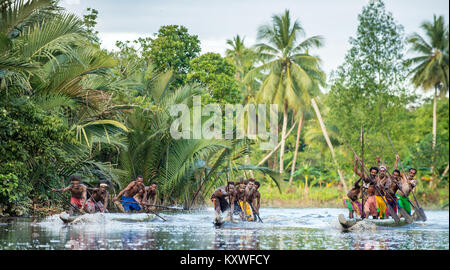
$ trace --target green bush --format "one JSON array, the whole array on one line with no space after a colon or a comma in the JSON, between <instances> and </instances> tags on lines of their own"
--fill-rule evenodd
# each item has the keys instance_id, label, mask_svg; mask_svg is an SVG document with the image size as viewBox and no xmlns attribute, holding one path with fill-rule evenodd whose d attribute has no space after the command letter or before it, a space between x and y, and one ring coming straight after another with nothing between
<instances>
[{"instance_id":1,"label":"green bush","mask_svg":"<svg viewBox=\"0 0 450 270\"><path fill-rule=\"evenodd\" d=\"M19 185L19 181L18 177L14 174L10 173L6 175L0 173L0 202L14 202L16 201L18 197L16 195L14 191Z\"/></svg>"},{"instance_id":2,"label":"green bush","mask_svg":"<svg viewBox=\"0 0 450 270\"><path fill-rule=\"evenodd\" d=\"M64 143L70 140L68 129L59 116L51 115L43 110L25 97L4 100L0 101L0 201L7 205L11 208L15 205L23 205L28 203L30 198L35 197L35 190L43 191L37 179L44 179L53 178L56 174L59 164L67 159L61 149Z\"/></svg>"}]
</instances>

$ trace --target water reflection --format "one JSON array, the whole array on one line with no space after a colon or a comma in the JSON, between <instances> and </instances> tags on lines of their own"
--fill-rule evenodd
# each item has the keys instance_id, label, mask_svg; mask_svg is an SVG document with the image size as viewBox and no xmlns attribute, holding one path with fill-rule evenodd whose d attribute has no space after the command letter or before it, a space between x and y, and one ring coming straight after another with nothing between
<instances>
[{"instance_id":1,"label":"water reflection","mask_svg":"<svg viewBox=\"0 0 450 270\"><path fill-rule=\"evenodd\" d=\"M261 212L264 223L255 222L232 224L217 229L211 223L212 211L167 215L169 221L165 222L159 220L134 222L130 221L118 222L105 221L74 225L65 225L56 217L35 223L32 219L18 219L0 220L0 250L13 249L59 249L82 250L114 249L133 250L213 249L218 250L249 250L270 249L283 250L297 249L368 250L391 250L438 249L449 249L448 211L430 211L428 221L399 227L379 227L374 231L350 232L342 232L336 220L337 215L345 210L338 209L265 209Z\"/></svg>"},{"instance_id":2,"label":"water reflection","mask_svg":"<svg viewBox=\"0 0 450 270\"><path fill-rule=\"evenodd\" d=\"M216 230L214 240L212 247L213 250L256 250L260 249L260 235L258 231L254 230L236 230L230 229L228 230Z\"/></svg>"}]
</instances>

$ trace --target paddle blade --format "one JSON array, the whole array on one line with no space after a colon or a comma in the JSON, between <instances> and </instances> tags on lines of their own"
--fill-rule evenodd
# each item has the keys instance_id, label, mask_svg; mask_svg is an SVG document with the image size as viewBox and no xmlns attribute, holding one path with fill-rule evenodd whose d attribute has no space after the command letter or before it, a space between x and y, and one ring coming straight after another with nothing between
<instances>
[{"instance_id":1,"label":"paddle blade","mask_svg":"<svg viewBox=\"0 0 450 270\"><path fill-rule=\"evenodd\" d=\"M404 217L408 224L412 223L413 222L413 218L407 213L405 209L401 208L398 209L398 210L400 214Z\"/></svg>"},{"instance_id":2,"label":"paddle blade","mask_svg":"<svg viewBox=\"0 0 450 270\"><path fill-rule=\"evenodd\" d=\"M426 221L427 219L427 218L425 214L423 209L421 208L419 208L418 211L419 217L420 217L422 221Z\"/></svg>"},{"instance_id":3,"label":"paddle blade","mask_svg":"<svg viewBox=\"0 0 450 270\"><path fill-rule=\"evenodd\" d=\"M389 213L395 221L396 222L400 222L400 219L394 210L390 205L387 205L387 207L389 211Z\"/></svg>"}]
</instances>

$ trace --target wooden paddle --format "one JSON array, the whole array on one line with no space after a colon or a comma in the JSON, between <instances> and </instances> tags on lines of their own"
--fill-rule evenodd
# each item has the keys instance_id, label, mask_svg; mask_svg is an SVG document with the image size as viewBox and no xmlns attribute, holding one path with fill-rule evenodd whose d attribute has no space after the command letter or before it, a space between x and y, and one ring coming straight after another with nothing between
<instances>
[{"instance_id":1,"label":"wooden paddle","mask_svg":"<svg viewBox=\"0 0 450 270\"><path fill-rule=\"evenodd\" d=\"M422 220L425 221L427 220L427 218L424 211L420 206L418 202L414 193L414 190L412 190L413 196L417 205L416 211L417 211ZM396 155L398 156L398 154L395 148L389 135L389 132L387 132L387 135L393 149ZM401 161L399 159L401 167L405 177L407 177L407 175L405 171Z\"/></svg>"},{"instance_id":2,"label":"wooden paddle","mask_svg":"<svg viewBox=\"0 0 450 270\"><path fill-rule=\"evenodd\" d=\"M263 223L263 222L260 217L255 211L251 203L249 201L249 204L253 212L253 214L255 214L258 218L261 223Z\"/></svg>"},{"instance_id":3,"label":"wooden paddle","mask_svg":"<svg viewBox=\"0 0 450 270\"><path fill-rule=\"evenodd\" d=\"M168 221L153 211L149 209L147 210L152 213L153 214L154 214L160 218L165 221ZM120 202L129 203L141 205L142 204L136 203L138 202L133 202L120 200Z\"/></svg>"},{"instance_id":4,"label":"wooden paddle","mask_svg":"<svg viewBox=\"0 0 450 270\"><path fill-rule=\"evenodd\" d=\"M56 192L53 192L58 195L58 196L62 201L63 202L67 204L71 207L75 209L76 210L74 214L78 214L80 213L80 209L79 209L73 205L69 202L67 202L67 199L63 197L60 193ZM39 181L49 188L52 189L52 187L51 187L43 181L42 180L38 178Z\"/></svg>"},{"instance_id":5,"label":"wooden paddle","mask_svg":"<svg viewBox=\"0 0 450 270\"><path fill-rule=\"evenodd\" d=\"M377 191L380 195L380 196L386 205L386 206L391 214L391 215L395 221L396 222L398 223L401 220L392 208L386 201L380 190L378 188L376 183L375 182L374 186ZM350 145L349 145L344 141L345 145L346 144L356 157L358 157L354 150L352 149ZM367 173L367 169L364 164L363 168L364 170L364 172L366 172L368 176L371 174Z\"/></svg>"},{"instance_id":6,"label":"wooden paddle","mask_svg":"<svg viewBox=\"0 0 450 270\"><path fill-rule=\"evenodd\" d=\"M361 172L364 172L363 168L364 164L364 133L363 126L361 126L361 163ZM361 197L362 202L361 211L362 209L361 218L363 219L365 218L364 207L365 204L364 189L365 188L361 187L361 192L362 196ZM365 177L360 178L362 179ZM364 176L364 174L362 175Z\"/></svg>"},{"instance_id":7,"label":"wooden paddle","mask_svg":"<svg viewBox=\"0 0 450 270\"><path fill-rule=\"evenodd\" d=\"M416 203L418 207L419 208L415 210L418 210L419 215L422 219L424 221L428 220L427 219L426 215L425 215L424 211L420 206L417 199L416 198L414 191L412 189L412 193Z\"/></svg>"},{"instance_id":8,"label":"wooden paddle","mask_svg":"<svg viewBox=\"0 0 450 270\"><path fill-rule=\"evenodd\" d=\"M185 209L176 207L169 207L158 205L149 204L145 204L146 206L150 206L166 209L173 210L186 211Z\"/></svg>"}]
</instances>

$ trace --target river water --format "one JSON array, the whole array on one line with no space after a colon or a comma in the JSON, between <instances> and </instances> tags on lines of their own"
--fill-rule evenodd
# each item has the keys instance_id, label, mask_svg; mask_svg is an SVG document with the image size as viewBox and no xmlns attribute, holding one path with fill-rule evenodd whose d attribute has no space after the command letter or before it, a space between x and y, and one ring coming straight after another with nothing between
<instances>
[{"instance_id":1,"label":"river water","mask_svg":"<svg viewBox=\"0 0 450 270\"><path fill-rule=\"evenodd\" d=\"M427 221L415 223L399 227L384 227L378 226L374 229L351 232L342 232L336 217L340 214L348 215L347 209L332 209L328 208L310 209L262 208L259 213L263 222L226 223L220 228L215 228L212 222L214 214L212 207L204 210L186 213L160 213L167 221L159 219L146 220L146 214L94 214L88 221L69 225L64 224L56 214L39 221L28 218L18 218L0 219L0 250L62 250L66 249L91 250L110 250L114 249L125 250L207 250L211 249L226 250L324 250L434 250L449 249L449 211L426 211ZM113 219L113 217L127 217L127 219Z\"/></svg>"}]
</instances>

